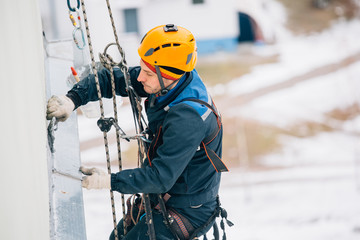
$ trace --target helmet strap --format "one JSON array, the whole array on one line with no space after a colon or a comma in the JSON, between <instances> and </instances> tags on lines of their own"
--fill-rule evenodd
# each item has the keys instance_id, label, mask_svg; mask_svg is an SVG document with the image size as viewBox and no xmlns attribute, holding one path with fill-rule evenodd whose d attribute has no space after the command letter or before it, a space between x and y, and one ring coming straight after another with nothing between
<instances>
[{"instance_id":1,"label":"helmet strap","mask_svg":"<svg viewBox=\"0 0 360 240\"><path fill-rule=\"evenodd\" d=\"M156 72L160 85L161 89L160 90L157 94L160 94L160 96L164 96L165 95L169 92L171 87L176 83L177 83L179 79L174 81L169 86L165 87L163 79L161 75L161 73L158 65L155 65L155 68Z\"/></svg>"}]
</instances>

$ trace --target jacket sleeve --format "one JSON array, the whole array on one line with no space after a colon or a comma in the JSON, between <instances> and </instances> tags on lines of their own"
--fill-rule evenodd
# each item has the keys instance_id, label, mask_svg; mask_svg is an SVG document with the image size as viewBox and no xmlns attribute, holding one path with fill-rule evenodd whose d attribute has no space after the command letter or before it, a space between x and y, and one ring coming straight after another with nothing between
<instances>
[{"instance_id":1,"label":"jacket sleeve","mask_svg":"<svg viewBox=\"0 0 360 240\"><path fill-rule=\"evenodd\" d=\"M94 74L90 74L79 82L73 86L73 88L66 94L74 103L76 108L82 105L86 104L90 101L94 101L98 100L97 89ZM101 96L107 98L112 98L111 78L110 71L104 68L98 72L98 77L100 85L101 92ZM139 96L143 97L147 97L148 95L144 90L142 84L136 80L140 72L140 67L134 67L129 69L129 72L132 85ZM120 69L114 69L115 87L115 91L117 95L127 96L125 80L124 76Z\"/></svg>"},{"instance_id":2,"label":"jacket sleeve","mask_svg":"<svg viewBox=\"0 0 360 240\"><path fill-rule=\"evenodd\" d=\"M185 104L180 104L171 108L164 121L163 130L163 143L157 148L157 156L151 161L151 165L144 168L140 168L125 170L111 175L111 186L113 190L126 194L141 193L164 193L170 190L195 154L198 147L205 136L204 123L199 114L191 107Z\"/></svg>"}]
</instances>

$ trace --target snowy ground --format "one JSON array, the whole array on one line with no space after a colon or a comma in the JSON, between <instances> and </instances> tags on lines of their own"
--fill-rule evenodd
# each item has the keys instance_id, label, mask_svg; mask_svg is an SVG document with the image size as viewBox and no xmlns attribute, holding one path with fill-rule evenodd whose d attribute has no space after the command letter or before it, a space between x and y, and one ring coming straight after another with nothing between
<instances>
[{"instance_id":1,"label":"snowy ground","mask_svg":"<svg viewBox=\"0 0 360 240\"><path fill-rule=\"evenodd\" d=\"M292 87L262 96L240 108L228 108L231 112L284 128L300 122L311 120L318 122L337 125L337 131L321 133L309 138L297 138L286 136L282 137L283 147L280 151L268 155L261 159L262 163L272 166L274 170L252 172L245 169L231 169L230 173L223 174L221 193L222 204L228 211L230 220L234 222L235 226L227 229L228 239L263 240L336 240L360 240L360 146L359 135L355 134L360 131L360 117L345 122L331 121L323 114L335 108L346 107L354 103L360 103L360 63L354 63L344 69L300 83ZM253 72L226 85L219 85L211 89L216 95L229 94L234 95L255 90L304 73L320 66L335 62L360 51L360 21L354 21L348 24L339 23L330 30L320 34L283 41L275 50L281 55L279 63L257 67ZM88 240L106 239L112 228L110 200L108 191L84 191L85 210ZM86 141L92 138L101 136L95 124L96 120L79 117L80 141ZM81 153L83 163L91 162L105 165L104 150L90 149ZM116 194L117 200L118 217L121 217L119 194ZM132 127L124 123L126 130Z\"/></svg>"}]
</instances>

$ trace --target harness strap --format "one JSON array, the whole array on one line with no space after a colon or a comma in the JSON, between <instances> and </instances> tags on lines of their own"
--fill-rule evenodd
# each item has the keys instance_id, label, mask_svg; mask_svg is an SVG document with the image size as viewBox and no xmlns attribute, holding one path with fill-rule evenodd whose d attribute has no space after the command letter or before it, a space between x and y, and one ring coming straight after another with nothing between
<instances>
[{"instance_id":1,"label":"harness strap","mask_svg":"<svg viewBox=\"0 0 360 240\"><path fill-rule=\"evenodd\" d=\"M172 222L170 226L180 239L181 240L186 240L190 239L190 234L195 230L191 223L188 220L188 219L183 216L173 209L169 209L168 212L170 215L175 221Z\"/></svg>"},{"instance_id":2,"label":"harness strap","mask_svg":"<svg viewBox=\"0 0 360 240\"><path fill-rule=\"evenodd\" d=\"M220 157L207 145L211 142L212 142L219 133L222 128L221 118L217 110L212 106L206 102L199 99L184 99L184 101L191 101L199 103L209 108L215 115L216 116L219 128L214 131L202 141L202 149L203 147L208 158L217 172L227 172L229 171L227 167Z\"/></svg>"},{"instance_id":3,"label":"harness strap","mask_svg":"<svg viewBox=\"0 0 360 240\"><path fill-rule=\"evenodd\" d=\"M203 142L202 143L203 147L208 158L217 172L227 172L229 171L227 167L220 157L208 146Z\"/></svg>"},{"instance_id":4,"label":"harness strap","mask_svg":"<svg viewBox=\"0 0 360 240\"><path fill-rule=\"evenodd\" d=\"M180 236L178 232L177 233L172 225L174 221L172 217L167 210L165 204L170 197L170 196L167 192L163 197L160 193L158 196L159 203L154 208L161 212L164 219L164 222L165 224L171 232L176 239L177 240L183 240Z\"/></svg>"},{"instance_id":5,"label":"harness strap","mask_svg":"<svg viewBox=\"0 0 360 240\"><path fill-rule=\"evenodd\" d=\"M227 213L225 209L220 206L219 195L216 200L218 205L210 217L203 225L196 229L193 226L187 218L180 214L174 209L170 207L167 211L165 204L171 196L167 193L163 196L159 194L159 203L154 207L162 213L165 223L174 236L178 240L189 240L196 239L197 234L210 226L210 224L213 224L213 234L216 240L220 240L219 234L219 230L217 224L215 220L217 217L221 217L220 225L223 232L223 240L226 240L225 225L226 224L230 227L234 225L232 222L227 219ZM206 239L206 233L203 238Z\"/></svg>"},{"instance_id":6,"label":"harness strap","mask_svg":"<svg viewBox=\"0 0 360 240\"><path fill-rule=\"evenodd\" d=\"M175 209L171 208L167 210L165 204L171 196L171 195L167 193L163 196L159 194L159 202L155 207L155 209L159 210L162 214L163 215L164 221L167 226L177 240L188 240L191 233L195 231L195 230L191 223L185 217L178 213Z\"/></svg>"},{"instance_id":7,"label":"harness strap","mask_svg":"<svg viewBox=\"0 0 360 240\"><path fill-rule=\"evenodd\" d=\"M227 213L225 209L221 207L219 196L217 196L217 201L218 205L213 213L206 223L205 223L200 227L195 230L191 235L189 239L194 239L198 233L199 233L208 227L215 219L216 218L220 216L221 218L221 220L220 225L223 232L223 240L226 240L225 228L224 219L225 219L226 224L230 227L234 225L231 221L227 219ZM216 221L213 224L214 234L215 240L218 240L219 238L219 232L218 227Z\"/></svg>"},{"instance_id":8,"label":"harness strap","mask_svg":"<svg viewBox=\"0 0 360 240\"><path fill-rule=\"evenodd\" d=\"M218 206L210 217L207 222L206 222L201 226L194 231L191 235L189 239L194 239L198 233L199 233L205 229L210 226L210 225L215 219L215 218L219 216L219 213L220 211ZM214 234L215 236L215 232L214 230ZM216 236L215 237L216 239Z\"/></svg>"}]
</instances>

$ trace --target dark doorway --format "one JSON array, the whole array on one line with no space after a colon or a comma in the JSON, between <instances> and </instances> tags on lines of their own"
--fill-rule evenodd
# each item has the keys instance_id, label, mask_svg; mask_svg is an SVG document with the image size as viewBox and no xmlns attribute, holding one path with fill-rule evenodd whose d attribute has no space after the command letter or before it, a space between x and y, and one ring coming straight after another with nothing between
<instances>
[{"instance_id":1,"label":"dark doorway","mask_svg":"<svg viewBox=\"0 0 360 240\"><path fill-rule=\"evenodd\" d=\"M244 13L240 12L238 12L239 29L239 33L238 42L254 42L257 40L256 37L256 25L254 20L248 15Z\"/></svg>"}]
</instances>

